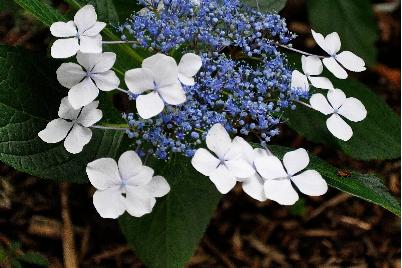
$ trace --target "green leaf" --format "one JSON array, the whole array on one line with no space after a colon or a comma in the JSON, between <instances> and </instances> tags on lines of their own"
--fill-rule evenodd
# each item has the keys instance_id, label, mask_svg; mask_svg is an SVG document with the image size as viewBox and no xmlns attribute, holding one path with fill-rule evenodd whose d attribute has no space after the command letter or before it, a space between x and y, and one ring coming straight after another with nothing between
<instances>
[{"instance_id":1,"label":"green leaf","mask_svg":"<svg viewBox=\"0 0 402 268\"><path fill-rule=\"evenodd\" d=\"M309 19L314 30L324 34L328 34L332 32L338 32L342 42L342 50L350 50L364 59L368 65L373 65L376 61L377 52L375 44L378 38L378 29L372 8L372 4L370 0L307 0Z\"/></svg>"},{"instance_id":2,"label":"green leaf","mask_svg":"<svg viewBox=\"0 0 402 268\"><path fill-rule=\"evenodd\" d=\"M131 217L127 214L120 218L120 226L129 243L143 262L150 268L183 267L192 255L209 222L221 196L209 179L203 176L194 169L190 163L190 159L182 156L177 156L168 162L160 161L155 174L161 174L167 179L171 187L170 193L165 197L157 201L157 204L152 213L141 218L135 218ZM154 168L156 163L150 164Z\"/></svg>"},{"instance_id":3,"label":"green leaf","mask_svg":"<svg viewBox=\"0 0 402 268\"><path fill-rule=\"evenodd\" d=\"M54 9L40 0L13 0L24 9L28 11L35 17L44 24L48 26L49 26L54 22L59 21L63 21L65 20L64 16Z\"/></svg>"},{"instance_id":4,"label":"green leaf","mask_svg":"<svg viewBox=\"0 0 402 268\"><path fill-rule=\"evenodd\" d=\"M337 189L370 202L378 205L386 209L399 216L401 215L399 202L392 196L384 184L382 180L374 175L369 174L365 175L352 171L349 177L342 177L337 175L338 171L339 170L324 161L313 155L310 155L310 163L308 168L318 171L324 178L330 186ZM292 149L280 146L271 146L270 148L271 152L281 158L287 152L292 150Z\"/></svg>"},{"instance_id":5,"label":"green leaf","mask_svg":"<svg viewBox=\"0 0 402 268\"><path fill-rule=\"evenodd\" d=\"M289 120L287 123L300 134L304 136L310 141L329 144L341 150L355 159L367 160L376 159L395 159L400 158L400 130L400 119L379 96L375 94L363 84L357 81L349 79L350 80L334 80L334 86L343 90L348 97L355 97L362 101L368 112L367 118L361 122L355 123L348 121L354 132L353 136L349 141L345 142L338 139L331 135L326 126L325 122L327 117L316 111L303 106L299 105L296 111L289 112L287 116Z\"/></svg>"},{"instance_id":6,"label":"green leaf","mask_svg":"<svg viewBox=\"0 0 402 268\"><path fill-rule=\"evenodd\" d=\"M244 3L250 6L258 9L263 12L278 12L280 11L286 6L287 0L243 0Z\"/></svg>"},{"instance_id":7,"label":"green leaf","mask_svg":"<svg viewBox=\"0 0 402 268\"><path fill-rule=\"evenodd\" d=\"M144 7L141 5L135 0L113 0L114 3L119 15L121 22L125 21L127 19L131 16L134 11L137 11Z\"/></svg>"},{"instance_id":8,"label":"green leaf","mask_svg":"<svg viewBox=\"0 0 402 268\"><path fill-rule=\"evenodd\" d=\"M0 46L0 160L18 170L40 177L59 180L67 180L77 182L86 182L85 167L88 162L101 157L114 157L118 154L124 135L123 131L93 129L93 136L91 141L79 155L70 154L65 150L63 144L46 144L37 136L38 132L43 129L49 121L57 117L58 106L62 97L66 95L67 90L59 86L55 77L55 67L52 61L48 61L38 55L34 55L21 49L4 46Z\"/></svg>"},{"instance_id":9,"label":"green leaf","mask_svg":"<svg viewBox=\"0 0 402 268\"><path fill-rule=\"evenodd\" d=\"M39 266L47 267L48 266L48 262L46 258L42 255L39 253L31 251L29 251L20 256L19 255L18 260L29 264L33 264Z\"/></svg>"}]
</instances>

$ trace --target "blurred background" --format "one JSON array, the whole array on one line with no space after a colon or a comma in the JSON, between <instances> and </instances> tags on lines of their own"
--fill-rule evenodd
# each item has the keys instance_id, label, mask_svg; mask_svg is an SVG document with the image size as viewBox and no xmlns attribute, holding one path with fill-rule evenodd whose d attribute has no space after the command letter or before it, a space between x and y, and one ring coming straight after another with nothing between
<instances>
[{"instance_id":1,"label":"blurred background","mask_svg":"<svg viewBox=\"0 0 402 268\"><path fill-rule=\"evenodd\" d=\"M389 212L379 207L332 189L323 197L302 199L292 207L284 207L270 201L262 203L253 200L236 187L232 192L223 198L188 267L365 267L400 267L400 219ZM50 267L63 267L63 240L67 239L61 232L61 226L70 218L75 240L75 249L80 267L144 267L127 245L115 221L100 218L93 207L92 200L93 189L88 185L77 185L59 184L26 175L0 164L0 267L11 267L9 261L13 261L13 267L40 267L47 260ZM399 1L372 1L371 6L374 11L374 22L378 28L378 39L369 50L377 52L377 61L365 72L354 76L379 95L400 115L401 14ZM366 162L353 160L343 154L328 147L310 143L285 126L277 143L305 148L341 169L349 170L353 169L366 173L375 173L384 179L386 185L399 200L400 194L400 161L372 161ZM48 49L49 31L32 17L9 0L0 0L0 43L24 47L33 51L44 51ZM290 0L280 14L287 19L290 30L300 35L294 46L311 52L316 48L310 33L311 18L308 14L306 2L301 0ZM43 0L63 12L70 8L60 0Z\"/></svg>"}]
</instances>

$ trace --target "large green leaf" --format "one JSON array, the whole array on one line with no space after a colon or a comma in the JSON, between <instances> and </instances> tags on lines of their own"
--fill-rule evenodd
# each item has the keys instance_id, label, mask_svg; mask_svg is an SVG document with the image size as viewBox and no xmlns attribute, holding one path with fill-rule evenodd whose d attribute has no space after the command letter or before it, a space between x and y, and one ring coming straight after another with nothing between
<instances>
[{"instance_id":1,"label":"large green leaf","mask_svg":"<svg viewBox=\"0 0 402 268\"><path fill-rule=\"evenodd\" d=\"M334 80L335 87L342 89L348 97L355 97L361 100L368 112L367 118L361 122L357 123L349 122L354 132L353 136L349 141L345 142L333 137L327 129L325 122L327 117L316 111L303 106L299 105L296 111L289 112L287 115L289 119L288 124L300 134L312 141L322 143L326 143L340 149L353 158L364 160L379 159L394 159L400 157L400 119L379 96L375 94L363 84L350 78L349 80Z\"/></svg>"},{"instance_id":2,"label":"large green leaf","mask_svg":"<svg viewBox=\"0 0 402 268\"><path fill-rule=\"evenodd\" d=\"M341 38L342 44L342 50L350 50L363 58L368 65L373 65L376 60L377 51L375 47L375 43L378 37L378 28L372 10L372 1L368 0L307 0L309 17L313 29L324 34L328 34L332 32L338 32Z\"/></svg>"},{"instance_id":3,"label":"large green leaf","mask_svg":"<svg viewBox=\"0 0 402 268\"><path fill-rule=\"evenodd\" d=\"M85 167L88 162L100 157L115 157L119 152L121 143L125 132L109 130L93 130L93 137L82 153L75 155L70 154L64 149L63 144L47 144L40 140L37 133L44 128L49 121L57 117L58 107L61 99L67 92L58 85L55 74L56 66L51 62L38 55L34 55L21 49L4 46L0 46L0 160L18 170L40 177L58 180L67 180L77 182L86 181Z\"/></svg>"},{"instance_id":4,"label":"large green leaf","mask_svg":"<svg viewBox=\"0 0 402 268\"><path fill-rule=\"evenodd\" d=\"M190 159L178 156L167 162L155 163L151 163L152 168L157 166L156 174L162 174L168 181L171 187L171 191L167 196L162 199L158 200L157 204L152 213L141 218L135 218L125 215L120 219L120 226L128 241L142 261L149 267L153 268L178 267L184 267L193 253L207 226L221 196L209 179L196 172L190 163Z\"/></svg>"},{"instance_id":5,"label":"large green leaf","mask_svg":"<svg viewBox=\"0 0 402 268\"><path fill-rule=\"evenodd\" d=\"M259 9L260 11L267 12L278 12L282 10L285 7L287 0L242 0L242 2L252 7Z\"/></svg>"},{"instance_id":6,"label":"large green leaf","mask_svg":"<svg viewBox=\"0 0 402 268\"><path fill-rule=\"evenodd\" d=\"M40 0L14 0L15 2L23 8L28 11L35 17L44 24L48 26L49 26L54 22L59 21L63 21L65 17L51 7Z\"/></svg>"},{"instance_id":7,"label":"large green leaf","mask_svg":"<svg viewBox=\"0 0 402 268\"><path fill-rule=\"evenodd\" d=\"M310 155L310 164L308 168L317 170L324 178L330 186L337 189L355 196L380 206L399 216L400 216L400 204L389 192L381 179L374 175L370 174L367 175L352 171L349 176L343 177L338 175L338 169L315 156ZM274 154L281 158L284 154L292 149L280 146L273 146L269 148Z\"/></svg>"}]
</instances>

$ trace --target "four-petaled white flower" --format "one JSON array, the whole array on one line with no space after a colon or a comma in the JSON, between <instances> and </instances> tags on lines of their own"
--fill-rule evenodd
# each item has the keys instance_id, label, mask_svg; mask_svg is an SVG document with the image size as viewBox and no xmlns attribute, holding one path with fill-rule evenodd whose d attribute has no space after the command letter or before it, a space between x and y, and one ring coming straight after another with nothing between
<instances>
[{"instance_id":1,"label":"four-petaled white flower","mask_svg":"<svg viewBox=\"0 0 402 268\"><path fill-rule=\"evenodd\" d=\"M178 77L181 83L188 86L192 86L195 84L194 77L198 72L202 66L202 62L201 57L193 53L188 53L184 55L183 55L178 66Z\"/></svg>"},{"instance_id":2,"label":"four-petaled white flower","mask_svg":"<svg viewBox=\"0 0 402 268\"><path fill-rule=\"evenodd\" d=\"M201 148L197 150L191 162L194 168L203 175L208 176L215 185L220 193L225 194L231 190L235 186L237 178L247 178L252 176L255 171L250 163L244 158L241 147L236 143L232 142L231 138L225 129L221 124L214 124L208 132L206 139L206 145L215 155L211 154L208 150Z\"/></svg>"},{"instance_id":3,"label":"four-petaled white flower","mask_svg":"<svg viewBox=\"0 0 402 268\"><path fill-rule=\"evenodd\" d=\"M85 145L89 143L92 137L92 132L90 127L99 121L102 117L102 110L97 109L99 102L95 101L80 109L74 109L69 102L67 97L64 97L61 101L58 113L59 118L53 120L47 124L46 128L38 133L38 135L45 143L57 143L64 140L64 146L67 151L73 154L80 153Z\"/></svg>"},{"instance_id":4,"label":"four-petaled white flower","mask_svg":"<svg viewBox=\"0 0 402 268\"><path fill-rule=\"evenodd\" d=\"M310 104L312 108L326 115L332 115L327 119L326 123L328 130L336 137L344 141L348 141L353 135L352 128L343 120L342 116L349 120L353 122L358 122L363 120L367 115L367 111L361 101L355 98L351 97L347 98L342 90L338 89L332 89L327 94L327 98L321 94L314 94L310 99Z\"/></svg>"},{"instance_id":5,"label":"four-petaled white flower","mask_svg":"<svg viewBox=\"0 0 402 268\"><path fill-rule=\"evenodd\" d=\"M178 105L183 104L186 100L186 95L178 79L179 74L177 64L173 58L159 53L146 59L142 63L142 68L133 69L126 72L125 75L125 82L130 91L135 94L141 94L148 90L152 91L146 94L138 96L136 100L136 105L138 113L142 118L147 119L157 115L163 111L165 104L165 102L171 105Z\"/></svg>"},{"instance_id":6,"label":"four-petaled white flower","mask_svg":"<svg viewBox=\"0 0 402 268\"><path fill-rule=\"evenodd\" d=\"M344 68L351 71L356 72L361 72L366 70L365 64L364 60L353 53L349 51L344 51L338 54L340 50L341 46L341 42L338 33L336 32L329 34L324 38L323 35L312 30L313 37L319 46L330 55L330 57L324 58L323 62L327 69L334 74L337 78L342 79L347 79L348 75Z\"/></svg>"},{"instance_id":7,"label":"four-petaled white flower","mask_svg":"<svg viewBox=\"0 0 402 268\"><path fill-rule=\"evenodd\" d=\"M264 154L260 154L255 158L254 162L257 172L265 179L264 186L264 190L266 198L273 200L283 205L293 205L299 198L298 194L292 185L292 183L303 193L310 196L320 196L327 192L328 187L326 182L316 170L308 170L301 172L309 165L309 156L305 149L297 149L297 150L286 153L283 159L283 164L276 156Z\"/></svg>"},{"instance_id":8,"label":"four-petaled white flower","mask_svg":"<svg viewBox=\"0 0 402 268\"><path fill-rule=\"evenodd\" d=\"M333 85L329 79L325 77L319 77L323 70L323 66L321 60L318 56L306 56L302 55L301 59L302 63L302 69L304 74L297 70L294 70L292 73L291 88L296 89L300 89L305 91L309 91L309 80L312 86L323 89L333 89Z\"/></svg>"},{"instance_id":9,"label":"four-petaled white flower","mask_svg":"<svg viewBox=\"0 0 402 268\"><path fill-rule=\"evenodd\" d=\"M74 108L77 109L88 104L97 98L99 90L106 91L110 91L117 88L120 82L114 71L111 70L116 60L116 55L110 52L86 54L79 52L77 54L77 60L80 65L73 63L64 63L57 69L57 77L60 84L69 89L68 97L69 101Z\"/></svg>"},{"instance_id":10,"label":"four-petaled white flower","mask_svg":"<svg viewBox=\"0 0 402 268\"><path fill-rule=\"evenodd\" d=\"M267 200L264 189L264 184L265 180L256 172L251 176L246 178L237 178L237 180L241 182L243 191L253 198L261 202ZM235 137L232 143L236 143L241 148L243 156L255 170L254 160L260 155L265 153L268 157L268 151L260 148L253 149L251 145L242 138L240 137Z\"/></svg>"},{"instance_id":11,"label":"four-petaled white flower","mask_svg":"<svg viewBox=\"0 0 402 268\"><path fill-rule=\"evenodd\" d=\"M117 164L114 159L108 158L103 158L95 160L87 165L86 172L91 183L97 190L93 197L93 203L100 216L104 218L111 218L116 219L126 211L131 215L135 217L140 217L151 212L156 202L156 197L161 197L165 195L170 191L170 187L166 180L161 176L153 176L154 172L152 168L143 165L141 160L135 151L127 151L121 155Z\"/></svg>"},{"instance_id":12,"label":"four-petaled white flower","mask_svg":"<svg viewBox=\"0 0 402 268\"><path fill-rule=\"evenodd\" d=\"M93 6L91 5L86 5L77 12L74 17L74 21L62 22L56 22L51 25L50 30L53 36L62 38L55 41L51 48L51 56L54 58L67 58L73 56L79 51L86 53L98 53L102 52L102 37L100 33L106 25L106 23L97 21L97 15Z\"/></svg>"}]
</instances>

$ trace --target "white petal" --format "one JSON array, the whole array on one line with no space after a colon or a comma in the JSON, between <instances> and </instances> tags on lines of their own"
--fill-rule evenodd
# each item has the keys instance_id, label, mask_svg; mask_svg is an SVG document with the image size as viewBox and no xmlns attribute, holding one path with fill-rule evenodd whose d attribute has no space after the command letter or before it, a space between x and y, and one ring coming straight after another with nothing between
<instances>
[{"instance_id":1,"label":"white petal","mask_svg":"<svg viewBox=\"0 0 402 268\"><path fill-rule=\"evenodd\" d=\"M162 197L166 195L170 190L170 186L164 177L160 176L156 176L152 178L152 180L146 185L142 187L147 190L148 194L149 192L151 196L156 197Z\"/></svg>"},{"instance_id":2,"label":"white petal","mask_svg":"<svg viewBox=\"0 0 402 268\"><path fill-rule=\"evenodd\" d=\"M154 174L154 170L151 168L147 166L143 166L138 170L136 170L135 174L134 174L126 180L127 185L132 186L144 186L148 184L152 179ZM126 177L121 177L124 178Z\"/></svg>"},{"instance_id":3,"label":"white petal","mask_svg":"<svg viewBox=\"0 0 402 268\"><path fill-rule=\"evenodd\" d=\"M54 119L47 124L46 128L38 133L38 135L44 142L49 143L57 143L63 140L67 135L69 131L72 127L73 123L66 121L62 119Z\"/></svg>"},{"instance_id":4,"label":"white petal","mask_svg":"<svg viewBox=\"0 0 402 268\"><path fill-rule=\"evenodd\" d=\"M225 161L225 165L234 176L238 178L247 178L255 174L255 172L256 172L251 163L249 163L246 159L242 158L244 159L239 159L229 160Z\"/></svg>"},{"instance_id":5,"label":"white petal","mask_svg":"<svg viewBox=\"0 0 402 268\"><path fill-rule=\"evenodd\" d=\"M199 172L205 176L210 176L211 173L216 170L220 162L220 161L207 150L203 148L199 148L195 153L191 161L192 164L195 169Z\"/></svg>"},{"instance_id":6,"label":"white petal","mask_svg":"<svg viewBox=\"0 0 402 268\"><path fill-rule=\"evenodd\" d=\"M94 26L97 20L97 15L95 9L92 5L87 5L78 10L74 17L74 22L77 27L80 34L84 32L93 26Z\"/></svg>"},{"instance_id":7,"label":"white petal","mask_svg":"<svg viewBox=\"0 0 402 268\"><path fill-rule=\"evenodd\" d=\"M87 77L80 83L70 89L68 93L68 99L73 108L77 109L82 107L90 103L96 99L99 93L98 89L93 82L89 77Z\"/></svg>"},{"instance_id":8,"label":"white petal","mask_svg":"<svg viewBox=\"0 0 402 268\"><path fill-rule=\"evenodd\" d=\"M346 96L344 92L342 90L338 89L331 89L333 90L329 90L327 94L327 99L328 97L329 102L334 109L338 109L344 104L346 100Z\"/></svg>"},{"instance_id":9,"label":"white petal","mask_svg":"<svg viewBox=\"0 0 402 268\"><path fill-rule=\"evenodd\" d=\"M96 22L93 26L85 31L82 35L89 36L93 36L97 35L105 28L107 24L103 22Z\"/></svg>"},{"instance_id":10,"label":"white petal","mask_svg":"<svg viewBox=\"0 0 402 268\"><path fill-rule=\"evenodd\" d=\"M192 86L195 85L195 80L194 78L185 76L179 73L178 75L179 81L183 84L188 86Z\"/></svg>"},{"instance_id":11,"label":"white petal","mask_svg":"<svg viewBox=\"0 0 402 268\"><path fill-rule=\"evenodd\" d=\"M339 108L338 113L339 114L350 120L350 121L357 122L361 121L366 118L367 114L367 111L365 107L360 100L359 100L355 98L351 97L346 99L345 103Z\"/></svg>"},{"instance_id":12,"label":"white petal","mask_svg":"<svg viewBox=\"0 0 402 268\"><path fill-rule=\"evenodd\" d=\"M251 164L253 163L255 157L255 153L253 147L246 141L241 137L235 137L233 140L233 146L239 146L242 153L245 159Z\"/></svg>"},{"instance_id":13,"label":"white petal","mask_svg":"<svg viewBox=\"0 0 402 268\"><path fill-rule=\"evenodd\" d=\"M119 173L117 164L115 160L111 158L101 158L91 162L87 164L86 171L88 177L90 182L96 189L100 190L104 190L113 186L121 186L121 181Z\"/></svg>"},{"instance_id":14,"label":"white petal","mask_svg":"<svg viewBox=\"0 0 402 268\"><path fill-rule=\"evenodd\" d=\"M266 197L271 200L275 201L280 204L283 205L291 205L295 204L299 197L297 193L291 184L291 181L288 179L284 179L280 180L266 180L264 184L264 189Z\"/></svg>"},{"instance_id":15,"label":"white petal","mask_svg":"<svg viewBox=\"0 0 402 268\"><path fill-rule=\"evenodd\" d=\"M95 109L97 108L99 103L98 101L95 101L83 107L83 108L77 121L82 125L85 127L89 127L100 121L103 115L102 111L99 109Z\"/></svg>"},{"instance_id":16,"label":"white petal","mask_svg":"<svg viewBox=\"0 0 402 268\"><path fill-rule=\"evenodd\" d=\"M126 210L124 201L124 197L122 195L119 189L119 185L102 191L96 191L93 196L93 203L95 208L102 218L108 218L115 219L122 215Z\"/></svg>"},{"instance_id":17,"label":"white petal","mask_svg":"<svg viewBox=\"0 0 402 268\"><path fill-rule=\"evenodd\" d=\"M58 116L63 119L76 120L80 112L80 109L75 109L73 108L68 100L68 97L64 97L61 101L58 112Z\"/></svg>"},{"instance_id":18,"label":"white petal","mask_svg":"<svg viewBox=\"0 0 402 268\"><path fill-rule=\"evenodd\" d=\"M178 75L178 68L175 60L171 57L159 53L144 60L141 67L148 69L152 72L155 82L158 87L162 87L177 83Z\"/></svg>"},{"instance_id":19,"label":"white petal","mask_svg":"<svg viewBox=\"0 0 402 268\"><path fill-rule=\"evenodd\" d=\"M326 115L332 114L334 111L334 110L329 103L325 96L320 93L318 93L312 95L309 102L312 108Z\"/></svg>"},{"instance_id":20,"label":"white petal","mask_svg":"<svg viewBox=\"0 0 402 268\"><path fill-rule=\"evenodd\" d=\"M77 38L69 38L65 39L59 39L54 42L51 48L51 56L54 58L68 58L76 54L79 49L79 45L78 40Z\"/></svg>"},{"instance_id":21,"label":"white petal","mask_svg":"<svg viewBox=\"0 0 402 268\"><path fill-rule=\"evenodd\" d=\"M284 155L283 162L288 174L292 176L293 175L301 171L307 167L309 163L309 156L306 150L302 148L292 151L288 152Z\"/></svg>"},{"instance_id":22,"label":"white petal","mask_svg":"<svg viewBox=\"0 0 402 268\"><path fill-rule=\"evenodd\" d=\"M63 86L67 88L70 88L76 85L83 80L86 74L80 65L73 63L63 63L57 70L56 72L59 83Z\"/></svg>"},{"instance_id":23,"label":"white petal","mask_svg":"<svg viewBox=\"0 0 402 268\"><path fill-rule=\"evenodd\" d=\"M128 88L132 93L139 94L143 93L144 91L154 89L154 81L152 73L150 70L142 68L137 68L127 71L125 74L125 82Z\"/></svg>"},{"instance_id":24,"label":"white petal","mask_svg":"<svg viewBox=\"0 0 402 268\"><path fill-rule=\"evenodd\" d=\"M126 179L127 179L136 175L140 172L143 167L142 161L138 155L135 151L127 151L121 155L118 161L118 165L120 174L121 174L121 178Z\"/></svg>"},{"instance_id":25,"label":"white petal","mask_svg":"<svg viewBox=\"0 0 402 268\"><path fill-rule=\"evenodd\" d=\"M94 67L100 60L102 56L102 53L84 53L80 51L78 51L77 54L76 59L77 57L77 62L82 66L88 71L92 71Z\"/></svg>"},{"instance_id":26,"label":"white petal","mask_svg":"<svg viewBox=\"0 0 402 268\"><path fill-rule=\"evenodd\" d=\"M327 51L329 51L326 46L326 44L324 36L320 33L318 33L313 30L311 30L312 34L313 37L317 44L325 51L329 54L331 54Z\"/></svg>"},{"instance_id":27,"label":"white petal","mask_svg":"<svg viewBox=\"0 0 402 268\"><path fill-rule=\"evenodd\" d=\"M136 217L140 217L151 212L154 206L156 201L155 198L150 195L146 190L139 187L127 187L127 191L126 196L125 203L127 211L130 215Z\"/></svg>"},{"instance_id":28,"label":"white petal","mask_svg":"<svg viewBox=\"0 0 402 268\"><path fill-rule=\"evenodd\" d=\"M178 105L182 104L186 101L186 97L185 92L182 87L180 83L176 83L168 86L161 87L157 90L160 95L165 102L172 105Z\"/></svg>"},{"instance_id":29,"label":"white petal","mask_svg":"<svg viewBox=\"0 0 402 268\"><path fill-rule=\"evenodd\" d=\"M244 192L245 192L251 197L261 202L266 200L267 199L265 195L264 186L264 180L257 174L256 174L242 182L242 187Z\"/></svg>"},{"instance_id":30,"label":"white petal","mask_svg":"<svg viewBox=\"0 0 402 268\"><path fill-rule=\"evenodd\" d=\"M164 103L159 94L155 92L152 92L145 95L140 95L136 100L136 107L139 115L144 119L148 119L157 115L163 111L164 107Z\"/></svg>"},{"instance_id":31,"label":"white petal","mask_svg":"<svg viewBox=\"0 0 402 268\"><path fill-rule=\"evenodd\" d=\"M328 186L326 182L318 172L314 170L308 170L296 176L293 176L291 179L293 182L301 192L307 195L312 196L318 196L322 195L326 193L328 189Z\"/></svg>"},{"instance_id":32,"label":"white petal","mask_svg":"<svg viewBox=\"0 0 402 268\"><path fill-rule=\"evenodd\" d=\"M96 85L100 90L105 91L110 91L115 89L119 86L120 82L119 78L117 76L114 71L110 70L102 73L93 74L91 77L94 81Z\"/></svg>"},{"instance_id":33,"label":"white petal","mask_svg":"<svg viewBox=\"0 0 402 268\"><path fill-rule=\"evenodd\" d=\"M333 56L334 55L340 50L341 46L341 42L339 36L337 32L332 32L334 33L328 34L325 38L325 45L327 49L327 53L328 53Z\"/></svg>"},{"instance_id":34,"label":"white petal","mask_svg":"<svg viewBox=\"0 0 402 268\"><path fill-rule=\"evenodd\" d=\"M328 78L324 77L316 77L310 76L309 79L313 87L321 89L332 89L334 88L332 83Z\"/></svg>"},{"instance_id":35,"label":"white petal","mask_svg":"<svg viewBox=\"0 0 402 268\"><path fill-rule=\"evenodd\" d=\"M348 141L353 135L353 132L351 128L339 115L335 114L334 114L329 118L327 119L326 124L329 131L336 137L344 141Z\"/></svg>"},{"instance_id":36,"label":"white petal","mask_svg":"<svg viewBox=\"0 0 402 268\"><path fill-rule=\"evenodd\" d=\"M71 131L70 132L67 136L64 142L64 146L65 148L69 153L76 154L80 153L83 149L84 146L89 143L92 137L92 131L88 128L75 124Z\"/></svg>"},{"instance_id":37,"label":"white petal","mask_svg":"<svg viewBox=\"0 0 402 268\"><path fill-rule=\"evenodd\" d=\"M282 162L277 158L278 157L261 154L259 155L258 155L254 161L254 163L258 173L265 179L269 179L286 178L288 175L284 169Z\"/></svg>"},{"instance_id":38,"label":"white petal","mask_svg":"<svg viewBox=\"0 0 402 268\"><path fill-rule=\"evenodd\" d=\"M341 63L343 67L351 71L356 72L361 72L366 70L365 64L364 60L353 53L349 51L344 51L337 55L336 56L336 60L340 63Z\"/></svg>"},{"instance_id":39,"label":"white petal","mask_svg":"<svg viewBox=\"0 0 402 268\"><path fill-rule=\"evenodd\" d=\"M178 67L179 77L180 80L183 84L191 86L192 85L194 85L194 83L188 83L194 80L190 78L195 76L202 66L202 62L201 57L193 53L188 53L184 55L181 59ZM183 77L189 79L180 79L180 78Z\"/></svg>"},{"instance_id":40,"label":"white petal","mask_svg":"<svg viewBox=\"0 0 402 268\"><path fill-rule=\"evenodd\" d=\"M80 38L80 43L79 50L84 53L101 53L102 51L102 37L101 35L97 35L92 37L82 36Z\"/></svg>"},{"instance_id":41,"label":"white petal","mask_svg":"<svg viewBox=\"0 0 402 268\"><path fill-rule=\"evenodd\" d=\"M92 70L93 73L102 73L108 71L113 68L114 65L116 60L116 54L111 52L106 52L102 53L99 59L95 64L94 68Z\"/></svg>"},{"instance_id":42,"label":"white petal","mask_svg":"<svg viewBox=\"0 0 402 268\"><path fill-rule=\"evenodd\" d=\"M57 22L53 23L50 27L51 34L56 37L75 37L77 33L77 29L73 21L68 21L70 22Z\"/></svg>"},{"instance_id":43,"label":"white petal","mask_svg":"<svg viewBox=\"0 0 402 268\"><path fill-rule=\"evenodd\" d=\"M323 67L321 59L317 56L306 56L302 55L302 66L303 72L307 75L319 75L322 73L323 69Z\"/></svg>"},{"instance_id":44,"label":"white petal","mask_svg":"<svg viewBox=\"0 0 402 268\"><path fill-rule=\"evenodd\" d=\"M220 124L214 124L208 132L206 138L206 143L208 148L215 153L218 157L223 159L223 158L232 145L232 142L230 137L225 128Z\"/></svg>"},{"instance_id":45,"label":"white petal","mask_svg":"<svg viewBox=\"0 0 402 268\"><path fill-rule=\"evenodd\" d=\"M214 183L217 189L220 193L225 194L227 193L235 186L236 182L234 175L230 173L230 171L224 165L220 165L210 176L210 180Z\"/></svg>"},{"instance_id":46,"label":"white petal","mask_svg":"<svg viewBox=\"0 0 402 268\"><path fill-rule=\"evenodd\" d=\"M323 62L326 68L335 76L340 79L346 79L348 76L347 72L345 71L341 65L333 58L333 57L323 58Z\"/></svg>"},{"instance_id":47,"label":"white petal","mask_svg":"<svg viewBox=\"0 0 402 268\"><path fill-rule=\"evenodd\" d=\"M309 91L309 84L306 76L299 71L298 70L294 70L292 73L291 84L291 88L295 90Z\"/></svg>"}]
</instances>

